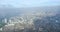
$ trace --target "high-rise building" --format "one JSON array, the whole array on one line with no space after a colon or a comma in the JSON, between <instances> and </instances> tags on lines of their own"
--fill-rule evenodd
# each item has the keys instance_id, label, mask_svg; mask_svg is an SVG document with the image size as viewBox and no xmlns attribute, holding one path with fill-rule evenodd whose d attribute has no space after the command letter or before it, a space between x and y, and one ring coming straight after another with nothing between
<instances>
[{"instance_id":1,"label":"high-rise building","mask_svg":"<svg viewBox=\"0 0 60 32\"><path fill-rule=\"evenodd\" d=\"M2 21L2 22L7 23L7 18L4 18Z\"/></svg>"}]
</instances>

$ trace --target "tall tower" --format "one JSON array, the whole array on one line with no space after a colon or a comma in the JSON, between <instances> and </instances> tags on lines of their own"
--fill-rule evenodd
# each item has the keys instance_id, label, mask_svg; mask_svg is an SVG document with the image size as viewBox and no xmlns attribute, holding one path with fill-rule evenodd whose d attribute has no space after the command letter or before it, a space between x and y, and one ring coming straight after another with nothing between
<instances>
[{"instance_id":1,"label":"tall tower","mask_svg":"<svg viewBox=\"0 0 60 32\"><path fill-rule=\"evenodd\" d=\"M5 17L4 22L5 23L7 23L7 19Z\"/></svg>"}]
</instances>

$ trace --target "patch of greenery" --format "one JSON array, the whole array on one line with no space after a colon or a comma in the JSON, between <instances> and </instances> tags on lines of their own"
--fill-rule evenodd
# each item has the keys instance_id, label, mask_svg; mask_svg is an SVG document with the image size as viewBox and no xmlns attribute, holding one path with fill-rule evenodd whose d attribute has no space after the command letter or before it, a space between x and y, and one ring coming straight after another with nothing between
<instances>
[{"instance_id":1,"label":"patch of greenery","mask_svg":"<svg viewBox=\"0 0 60 32\"><path fill-rule=\"evenodd\" d=\"M4 26L5 25L7 24L5 23L0 22L0 28Z\"/></svg>"}]
</instances>

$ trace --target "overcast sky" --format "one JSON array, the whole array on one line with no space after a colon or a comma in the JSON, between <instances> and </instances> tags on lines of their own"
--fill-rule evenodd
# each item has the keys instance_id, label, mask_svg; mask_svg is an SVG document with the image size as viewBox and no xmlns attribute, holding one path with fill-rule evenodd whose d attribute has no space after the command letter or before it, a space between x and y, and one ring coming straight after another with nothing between
<instances>
[{"instance_id":1,"label":"overcast sky","mask_svg":"<svg viewBox=\"0 0 60 32\"><path fill-rule=\"evenodd\" d=\"M56 5L60 5L60 0L0 0L0 7L13 7L17 8L24 7L31 7L44 6L51 6Z\"/></svg>"}]
</instances>

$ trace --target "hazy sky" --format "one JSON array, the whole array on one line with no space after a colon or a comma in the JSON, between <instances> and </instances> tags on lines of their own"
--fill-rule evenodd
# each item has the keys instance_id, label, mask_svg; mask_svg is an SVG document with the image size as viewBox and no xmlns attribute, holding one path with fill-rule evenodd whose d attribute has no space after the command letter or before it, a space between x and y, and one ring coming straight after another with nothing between
<instances>
[{"instance_id":1,"label":"hazy sky","mask_svg":"<svg viewBox=\"0 0 60 32\"><path fill-rule=\"evenodd\" d=\"M22 7L31 7L44 6L49 6L56 5L60 5L60 0L0 0L0 7L13 7L17 8Z\"/></svg>"}]
</instances>

